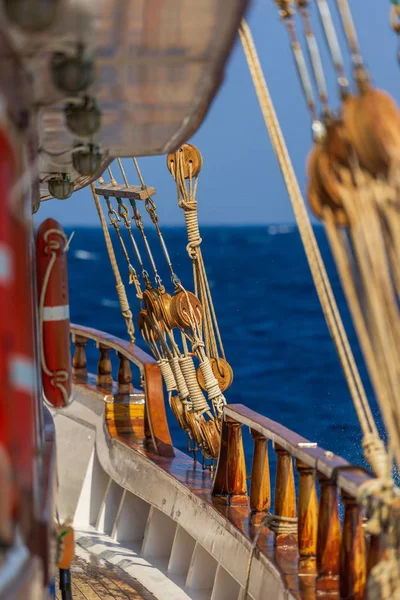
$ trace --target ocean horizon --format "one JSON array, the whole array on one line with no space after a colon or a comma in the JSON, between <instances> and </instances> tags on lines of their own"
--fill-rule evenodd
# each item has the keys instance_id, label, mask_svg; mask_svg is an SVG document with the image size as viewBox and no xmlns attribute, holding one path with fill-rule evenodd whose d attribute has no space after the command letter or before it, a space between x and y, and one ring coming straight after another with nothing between
<instances>
[{"instance_id":1,"label":"ocean horizon","mask_svg":"<svg viewBox=\"0 0 400 600\"><path fill-rule=\"evenodd\" d=\"M203 255L227 357L234 371L234 383L225 393L228 404L242 403L352 462L364 465L361 446L361 432L342 371L320 307L297 228L293 223L247 226L205 226L201 228ZM67 236L75 231L68 254L71 322L102 330L126 339L125 325L121 316L112 273L101 229L97 227L67 226ZM375 414L381 427L380 419L323 228L316 226L315 231L351 343ZM175 271L187 289L193 290L192 266L186 251L187 238L185 227L163 227L165 239ZM122 276L124 280L135 321L140 308L133 286L127 284L127 266L114 231L110 230ZM149 228L148 237L160 275L168 291L173 292L169 274L155 231ZM185 452L187 440L167 405L168 420L174 445ZM133 266L137 269L132 247L125 231L121 229ZM134 230L147 270L152 275L141 239ZM93 344L87 352L93 367L98 356ZM245 433L246 455L251 455L251 439ZM149 352L136 327L138 345Z\"/></svg>"}]
</instances>

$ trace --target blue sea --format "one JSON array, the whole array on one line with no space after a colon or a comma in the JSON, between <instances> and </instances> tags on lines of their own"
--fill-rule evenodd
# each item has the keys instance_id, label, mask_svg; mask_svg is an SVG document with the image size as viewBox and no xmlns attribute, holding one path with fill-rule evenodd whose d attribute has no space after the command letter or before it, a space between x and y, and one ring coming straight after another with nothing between
<instances>
[{"instance_id":1,"label":"blue sea","mask_svg":"<svg viewBox=\"0 0 400 600\"><path fill-rule=\"evenodd\" d=\"M268 226L258 227L202 227L202 249L227 357L234 371L234 383L226 393L227 403L242 403L353 462L363 464L360 430L344 377L315 292L298 231L295 226ZM68 255L71 315L72 322L96 328L126 339L125 327L121 316L112 273L101 228L76 228ZM323 229L317 226L315 230L349 335L370 399L372 394ZM165 228L164 235L176 273L188 289L193 289L192 266L186 252L186 231L182 228ZM163 282L172 291L168 272L155 232L150 231L148 235ZM186 439L168 408L169 425L175 446L185 451ZM113 238L121 270L127 286L127 268L116 238ZM139 305L133 286L128 289L132 312L137 316ZM91 367L95 370L97 352L93 346L89 351ZM245 436L246 454L251 455L250 438ZM376 405L372 399L373 410L380 423ZM138 344L146 349L138 331ZM136 266L131 252L132 265Z\"/></svg>"}]
</instances>

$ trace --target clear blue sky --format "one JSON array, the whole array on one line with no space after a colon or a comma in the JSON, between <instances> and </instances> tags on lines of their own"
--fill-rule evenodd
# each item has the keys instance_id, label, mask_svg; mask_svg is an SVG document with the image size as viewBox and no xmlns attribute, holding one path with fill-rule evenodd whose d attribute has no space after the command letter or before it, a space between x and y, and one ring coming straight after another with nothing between
<instances>
[{"instance_id":1,"label":"clear blue sky","mask_svg":"<svg viewBox=\"0 0 400 600\"><path fill-rule=\"evenodd\" d=\"M198 193L200 221L204 224L252 224L293 222L292 211L261 115L240 44L237 42L227 68L225 80L203 124L191 141L197 145L203 154L204 166L199 182ZM248 17L266 76L301 185L305 183L305 159L311 145L310 123L295 71L286 32L278 17L278 12L273 0L253 0ZM376 86L385 88L398 100L400 96L400 68L396 60L397 38L388 25L389 0L355 0L351 3L364 57ZM165 157L148 157L139 160L146 183L157 188L156 200L161 224L174 225L183 223L181 212L177 207L174 183L165 165ZM57 218L65 225L96 225L98 221L90 191L84 189L65 202L54 200L43 204L37 216L38 222L49 216ZM329 82L331 104L337 106L335 81L323 40L319 35ZM125 160L130 181L136 182L131 161ZM313 3L312 11L315 17L316 8ZM341 49L348 51L344 41Z\"/></svg>"}]
</instances>

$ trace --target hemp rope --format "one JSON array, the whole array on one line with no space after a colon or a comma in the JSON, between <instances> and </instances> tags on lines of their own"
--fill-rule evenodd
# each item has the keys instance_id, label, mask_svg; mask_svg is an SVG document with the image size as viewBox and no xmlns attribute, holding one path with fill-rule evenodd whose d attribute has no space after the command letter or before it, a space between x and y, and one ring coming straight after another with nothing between
<instances>
[{"instance_id":1,"label":"hemp rope","mask_svg":"<svg viewBox=\"0 0 400 600\"><path fill-rule=\"evenodd\" d=\"M305 206L304 201L291 162L261 67L251 33L246 23L243 19L239 31L240 37L258 98L271 141L281 169L292 205L318 296L347 381L353 402L364 436L378 436L377 429L372 414L335 300L326 271ZM370 464L373 469L375 464Z\"/></svg>"},{"instance_id":2,"label":"hemp rope","mask_svg":"<svg viewBox=\"0 0 400 600\"><path fill-rule=\"evenodd\" d=\"M275 515L267 512L263 517L259 524L251 546L246 572L243 600L247 598L250 581L252 563L259 537L264 527L267 526L272 531L277 534L297 534L298 528L298 517L286 517Z\"/></svg>"},{"instance_id":3,"label":"hemp rope","mask_svg":"<svg viewBox=\"0 0 400 600\"><path fill-rule=\"evenodd\" d=\"M175 341L172 331L164 324L173 352L167 359L170 372L167 376L167 367L163 366L165 373L164 381L165 380L167 389L169 384L166 378L172 383L171 375L174 377L175 387L182 402L188 410L192 409L193 405L186 380L188 376L190 380L189 384L195 396L197 405L201 407L200 396L204 397L196 379L196 382L193 381L193 370L185 366L186 374L182 371L181 360L185 358ZM156 229L166 261L170 269L172 282L176 285L180 284L179 280L175 274L169 254L160 228L155 204L148 192L140 169L136 158L132 157L142 188L147 191L147 198L145 202L146 209ZM120 168L126 185L128 185L126 176L121 162L119 161ZM184 348L187 355L187 350L185 338L183 336ZM192 361L191 357L186 357Z\"/></svg>"},{"instance_id":4,"label":"hemp rope","mask_svg":"<svg viewBox=\"0 0 400 600\"><path fill-rule=\"evenodd\" d=\"M107 250L114 275L116 283L116 288L120 304L122 316L124 318L129 338L133 345L135 342L135 334L132 315L126 293L125 287L122 280L115 255L112 242L97 193L96 192L94 183L91 183L91 189L102 228Z\"/></svg>"},{"instance_id":5,"label":"hemp rope","mask_svg":"<svg viewBox=\"0 0 400 600\"><path fill-rule=\"evenodd\" d=\"M177 385L174 374L171 368L171 366L168 360L164 358L158 360L158 364L164 379L166 387L168 393L177 390Z\"/></svg>"},{"instance_id":6,"label":"hemp rope","mask_svg":"<svg viewBox=\"0 0 400 600\"><path fill-rule=\"evenodd\" d=\"M191 356L183 356L179 358L179 362L183 376L184 376L187 387L189 391L190 397L194 411L202 414L211 412L209 406L201 388L198 383L195 367Z\"/></svg>"},{"instance_id":7,"label":"hemp rope","mask_svg":"<svg viewBox=\"0 0 400 600\"><path fill-rule=\"evenodd\" d=\"M188 400L190 395L189 392L184 375L183 374L180 362L180 357L174 356L169 360L171 369L174 375L177 387L178 394L182 402L188 406L188 407L192 408L192 403Z\"/></svg>"},{"instance_id":8,"label":"hemp rope","mask_svg":"<svg viewBox=\"0 0 400 600\"><path fill-rule=\"evenodd\" d=\"M204 379L204 385L210 400L211 400L215 416L219 416L221 414L226 401L219 387L219 385L212 371L211 366L208 370L206 365L203 371L202 365L209 360L204 350L204 344L201 333L201 326L197 321L186 291L182 286L180 286L181 290L186 294L189 311L188 317L190 321L190 325L192 332L191 336L186 329L184 333L187 338L191 341L193 351L198 359L199 363ZM197 402L193 401L193 407L195 411L196 409ZM200 387L197 382L197 384L200 390ZM204 394L202 393L205 402ZM196 376L196 383L197 381L197 374Z\"/></svg>"},{"instance_id":9,"label":"hemp rope","mask_svg":"<svg viewBox=\"0 0 400 600\"><path fill-rule=\"evenodd\" d=\"M377 182L354 165L352 169L356 188L346 187L342 193L342 201L348 215L350 225L349 229L355 254L351 262L357 268L359 283L362 287L364 299L362 305L356 292L350 261L340 241L333 217L327 208L323 214L328 237L352 316L363 353L380 406L391 438L400 441L398 428L399 416L396 396L399 383L397 367L400 360L399 349L400 344L398 308L394 290L394 282L389 271L389 260L382 228L382 212L385 208L386 190L381 182ZM392 417L397 414L397 419Z\"/></svg>"},{"instance_id":10,"label":"hemp rope","mask_svg":"<svg viewBox=\"0 0 400 600\"><path fill-rule=\"evenodd\" d=\"M216 359L218 365L219 356L225 359L225 354L208 280L202 255L201 248L202 239L200 235L198 219L196 195L198 182L198 176L196 176L193 185L192 167L189 163L189 192L187 189L184 174L183 153L179 151L175 153L175 166L171 170L172 175L175 180L177 188L178 204L183 210L188 236L187 252L193 263L195 294L199 296L203 308L204 316L204 330L206 342L207 354ZM218 344L221 355L219 354L217 344Z\"/></svg>"},{"instance_id":11,"label":"hemp rope","mask_svg":"<svg viewBox=\"0 0 400 600\"><path fill-rule=\"evenodd\" d=\"M46 250L51 252L50 260L47 266L43 281L39 303L39 317L40 339L40 353L42 370L51 378L51 384L61 391L65 405L69 404L71 397L67 395L67 390L63 384L68 380L68 372L64 369L60 369L55 371L51 371L48 366L46 361L43 336L43 313L45 298L51 273L57 257L57 250L62 248L60 242L55 240L48 240L48 236L54 234L59 235L64 242L64 247L61 252L66 252L68 241L65 233L57 229L53 228L46 231L43 237L47 245Z\"/></svg>"}]
</instances>

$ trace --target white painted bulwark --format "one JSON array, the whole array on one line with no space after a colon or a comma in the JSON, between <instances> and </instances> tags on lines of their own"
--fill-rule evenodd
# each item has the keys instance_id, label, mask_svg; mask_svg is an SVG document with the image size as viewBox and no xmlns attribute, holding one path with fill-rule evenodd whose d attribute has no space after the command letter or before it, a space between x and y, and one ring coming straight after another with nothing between
<instances>
[{"instance_id":1,"label":"white painted bulwark","mask_svg":"<svg viewBox=\"0 0 400 600\"><path fill-rule=\"evenodd\" d=\"M113 538L122 544L125 542L137 542L141 547L143 540L146 525L150 509L150 505L131 493L126 492L121 500L121 508L117 522L113 534Z\"/></svg>"},{"instance_id":2,"label":"white painted bulwark","mask_svg":"<svg viewBox=\"0 0 400 600\"><path fill-rule=\"evenodd\" d=\"M159 600L242 600L250 548L250 543L238 530L210 505L196 496L185 486L145 457L118 441L110 438L104 423L104 403L97 393L76 386L77 398L69 407L55 413L60 487L59 513L61 519L73 515L78 545L112 564L117 565L137 579ZM276 600L288 600L294 597L286 590L277 568L264 556L257 553L252 563L248 600L264 600L267 589L269 598Z\"/></svg>"},{"instance_id":3,"label":"white painted bulwark","mask_svg":"<svg viewBox=\"0 0 400 600\"><path fill-rule=\"evenodd\" d=\"M218 565L216 573L212 595L210 600L238 600L240 591L240 587L238 583L225 571L221 565Z\"/></svg>"},{"instance_id":4,"label":"white painted bulwark","mask_svg":"<svg viewBox=\"0 0 400 600\"><path fill-rule=\"evenodd\" d=\"M217 561L197 542L192 556L186 581L186 587L192 590L209 590L211 596L211 591L214 585L214 581L217 567Z\"/></svg>"}]
</instances>

